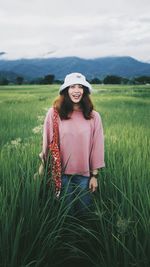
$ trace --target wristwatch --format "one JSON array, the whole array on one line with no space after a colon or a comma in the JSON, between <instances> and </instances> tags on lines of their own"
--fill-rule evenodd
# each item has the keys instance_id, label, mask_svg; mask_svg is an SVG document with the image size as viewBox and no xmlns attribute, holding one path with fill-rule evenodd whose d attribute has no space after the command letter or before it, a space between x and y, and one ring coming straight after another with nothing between
<instances>
[{"instance_id":1,"label":"wristwatch","mask_svg":"<svg viewBox=\"0 0 150 267\"><path fill-rule=\"evenodd\" d=\"M91 172L91 177L95 177L97 180L98 176L98 172L93 172L95 171Z\"/></svg>"}]
</instances>

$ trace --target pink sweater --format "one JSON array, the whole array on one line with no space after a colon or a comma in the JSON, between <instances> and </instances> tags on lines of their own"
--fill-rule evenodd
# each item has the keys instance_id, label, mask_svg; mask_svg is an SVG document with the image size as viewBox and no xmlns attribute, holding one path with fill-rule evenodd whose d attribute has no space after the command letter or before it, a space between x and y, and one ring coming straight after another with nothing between
<instances>
[{"instance_id":1,"label":"pink sweater","mask_svg":"<svg viewBox=\"0 0 150 267\"><path fill-rule=\"evenodd\" d=\"M85 176L90 176L90 171L95 169L105 167L104 158L104 141L103 128L101 118L98 112L93 111L94 118L90 120L86 120L83 115L81 111L73 111L72 116L71 114L71 119L67 120L62 120L58 117L59 132L60 146L61 164L62 162L63 173L68 174L79 174ZM53 108L50 108L45 118L43 130L43 148L42 152L44 157L46 157L48 152L48 146L53 139L53 124L52 120L53 116Z\"/></svg>"}]
</instances>

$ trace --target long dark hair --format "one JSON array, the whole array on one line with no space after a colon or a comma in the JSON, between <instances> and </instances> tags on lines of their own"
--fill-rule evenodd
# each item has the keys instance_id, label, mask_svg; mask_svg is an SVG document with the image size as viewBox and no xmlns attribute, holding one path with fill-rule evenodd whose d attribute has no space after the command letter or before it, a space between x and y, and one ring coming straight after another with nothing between
<instances>
[{"instance_id":1,"label":"long dark hair","mask_svg":"<svg viewBox=\"0 0 150 267\"><path fill-rule=\"evenodd\" d=\"M57 110L62 121L63 120L69 119L71 118L71 114L73 111L73 104L69 96L68 92L69 86L62 91L60 95L53 103L53 105ZM84 118L88 120L92 118L92 111L94 108L93 104L91 100L88 91L88 87L87 89L84 85L83 88L83 95L81 101L79 102L80 108L82 111Z\"/></svg>"}]
</instances>

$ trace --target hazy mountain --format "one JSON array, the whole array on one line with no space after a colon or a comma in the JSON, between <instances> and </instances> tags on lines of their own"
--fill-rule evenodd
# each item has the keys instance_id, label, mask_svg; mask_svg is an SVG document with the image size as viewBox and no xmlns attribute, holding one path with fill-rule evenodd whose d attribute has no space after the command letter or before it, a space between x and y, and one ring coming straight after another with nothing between
<instances>
[{"instance_id":1,"label":"hazy mountain","mask_svg":"<svg viewBox=\"0 0 150 267\"><path fill-rule=\"evenodd\" d=\"M12 82L16 82L15 81L18 75L15 73L11 71L1 71L0 69L0 79L5 78Z\"/></svg>"},{"instance_id":2,"label":"hazy mountain","mask_svg":"<svg viewBox=\"0 0 150 267\"><path fill-rule=\"evenodd\" d=\"M86 59L75 57L66 57L62 58L53 58L43 59L39 58L31 59L7 60L0 60L0 71L5 71L14 72L25 77L29 79L37 78L38 77L42 77L47 74L54 74L56 79L63 80L66 74L73 72L80 72L84 74L88 79L95 78L93 77L103 78L107 75L116 75L129 78L137 76L145 75L150 76L150 63L141 62L131 57L106 57L91 59Z\"/></svg>"}]
</instances>

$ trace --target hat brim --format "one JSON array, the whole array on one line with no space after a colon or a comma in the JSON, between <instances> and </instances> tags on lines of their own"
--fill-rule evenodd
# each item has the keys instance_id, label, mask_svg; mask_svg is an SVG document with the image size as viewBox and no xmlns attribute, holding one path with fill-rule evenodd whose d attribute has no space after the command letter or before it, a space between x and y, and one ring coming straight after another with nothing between
<instances>
[{"instance_id":1,"label":"hat brim","mask_svg":"<svg viewBox=\"0 0 150 267\"><path fill-rule=\"evenodd\" d=\"M91 83L86 82L88 81L80 82L80 83L75 80L76 81L72 81L67 83L63 83L60 88L59 90L59 94L60 93L68 87L74 84L80 84L88 88L89 92L90 95L92 91L92 88L90 84Z\"/></svg>"}]
</instances>

